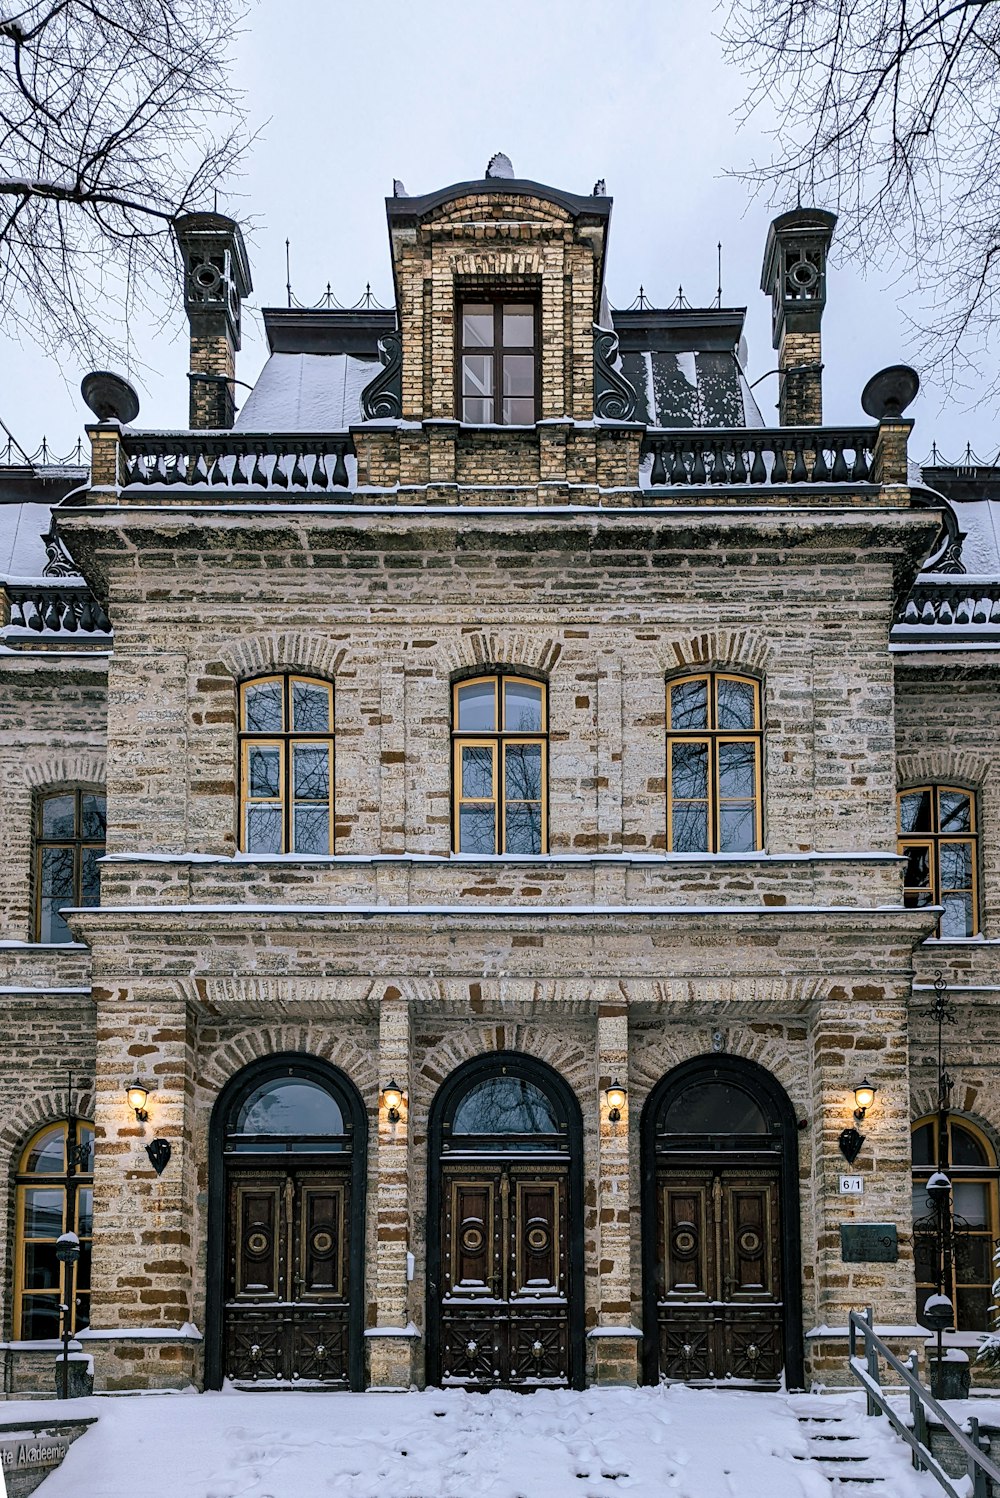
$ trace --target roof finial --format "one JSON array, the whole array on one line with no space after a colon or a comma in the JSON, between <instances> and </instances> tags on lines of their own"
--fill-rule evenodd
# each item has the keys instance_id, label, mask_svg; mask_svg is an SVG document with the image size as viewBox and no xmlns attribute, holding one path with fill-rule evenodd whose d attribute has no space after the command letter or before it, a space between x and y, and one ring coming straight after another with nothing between
<instances>
[{"instance_id":1,"label":"roof finial","mask_svg":"<svg viewBox=\"0 0 1000 1498\"><path fill-rule=\"evenodd\" d=\"M607 195L606 180L602 177L595 182L593 189L592 196L597 197L602 197Z\"/></svg>"},{"instance_id":2,"label":"roof finial","mask_svg":"<svg viewBox=\"0 0 1000 1498\"><path fill-rule=\"evenodd\" d=\"M491 158L486 168L485 175L486 179L514 179L515 175L510 158L504 152L497 152Z\"/></svg>"},{"instance_id":3,"label":"roof finial","mask_svg":"<svg viewBox=\"0 0 1000 1498\"><path fill-rule=\"evenodd\" d=\"M393 179L393 196L396 198L406 198L408 194L402 181L398 179Z\"/></svg>"},{"instance_id":4,"label":"roof finial","mask_svg":"<svg viewBox=\"0 0 1000 1498\"><path fill-rule=\"evenodd\" d=\"M292 292L290 274L290 240L286 238L285 246L286 248L286 281L287 307L292 308Z\"/></svg>"},{"instance_id":5,"label":"roof finial","mask_svg":"<svg viewBox=\"0 0 1000 1498\"><path fill-rule=\"evenodd\" d=\"M720 310L722 306L722 243L721 239L717 244L718 268L718 277L717 288L716 305Z\"/></svg>"}]
</instances>

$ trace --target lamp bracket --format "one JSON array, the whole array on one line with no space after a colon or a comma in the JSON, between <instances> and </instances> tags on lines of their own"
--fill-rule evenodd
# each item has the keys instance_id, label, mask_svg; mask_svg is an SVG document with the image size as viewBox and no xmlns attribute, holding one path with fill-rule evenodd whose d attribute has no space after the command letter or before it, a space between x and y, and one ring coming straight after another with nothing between
<instances>
[{"instance_id":1,"label":"lamp bracket","mask_svg":"<svg viewBox=\"0 0 1000 1498\"><path fill-rule=\"evenodd\" d=\"M839 1137L839 1146L842 1153L849 1164L853 1164L861 1150L865 1141L863 1135L855 1128L849 1128L842 1131Z\"/></svg>"},{"instance_id":2,"label":"lamp bracket","mask_svg":"<svg viewBox=\"0 0 1000 1498\"><path fill-rule=\"evenodd\" d=\"M149 1142L145 1147L148 1156L152 1165L158 1176L162 1174L171 1157L172 1149L169 1140L158 1137Z\"/></svg>"}]
</instances>

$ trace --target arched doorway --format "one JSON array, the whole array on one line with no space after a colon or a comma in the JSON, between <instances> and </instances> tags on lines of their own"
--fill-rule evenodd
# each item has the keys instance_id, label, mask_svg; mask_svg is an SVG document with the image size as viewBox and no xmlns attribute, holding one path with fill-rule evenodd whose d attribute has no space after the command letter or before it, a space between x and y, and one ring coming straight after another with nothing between
<instances>
[{"instance_id":1,"label":"arched doorway","mask_svg":"<svg viewBox=\"0 0 1000 1498\"><path fill-rule=\"evenodd\" d=\"M363 1102L350 1081L334 1067L316 1058L289 1052L256 1061L232 1079L217 1099L211 1122L206 1387L220 1387L224 1378L243 1386L363 1387L363 1274L364 1196L367 1123Z\"/></svg>"},{"instance_id":2,"label":"arched doorway","mask_svg":"<svg viewBox=\"0 0 1000 1498\"><path fill-rule=\"evenodd\" d=\"M498 1052L466 1064L445 1081L433 1103L429 1132L427 1378L431 1384L477 1388L583 1387L582 1120L578 1101L563 1079L547 1065L517 1052Z\"/></svg>"},{"instance_id":3,"label":"arched doorway","mask_svg":"<svg viewBox=\"0 0 1000 1498\"><path fill-rule=\"evenodd\" d=\"M791 1104L777 1081L759 1065L736 1057L710 1056L686 1062L666 1075L648 1097L642 1116L643 1190L644 1372L647 1383L665 1379L692 1383L741 1382L766 1387L802 1385L797 1128Z\"/></svg>"}]
</instances>

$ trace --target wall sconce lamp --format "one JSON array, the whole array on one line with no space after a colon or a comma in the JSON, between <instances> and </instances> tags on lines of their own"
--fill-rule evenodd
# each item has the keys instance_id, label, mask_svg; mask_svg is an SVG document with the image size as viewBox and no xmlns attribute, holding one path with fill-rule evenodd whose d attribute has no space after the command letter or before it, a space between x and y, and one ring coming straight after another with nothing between
<instances>
[{"instance_id":1,"label":"wall sconce lamp","mask_svg":"<svg viewBox=\"0 0 1000 1498\"><path fill-rule=\"evenodd\" d=\"M400 1120L400 1108L403 1098L403 1091L393 1079L383 1089L383 1102L387 1109L387 1117L389 1122L396 1123Z\"/></svg>"},{"instance_id":2,"label":"wall sconce lamp","mask_svg":"<svg viewBox=\"0 0 1000 1498\"><path fill-rule=\"evenodd\" d=\"M137 1121L143 1123L148 1122L149 1116L146 1106L149 1090L142 1082L135 1082L126 1086L125 1091L128 1104L134 1110Z\"/></svg>"},{"instance_id":3,"label":"wall sconce lamp","mask_svg":"<svg viewBox=\"0 0 1000 1498\"><path fill-rule=\"evenodd\" d=\"M854 1117L858 1124L863 1123L867 1111L873 1104L877 1088L866 1079L864 1079L854 1089L856 1107L854 1113Z\"/></svg>"},{"instance_id":4,"label":"wall sconce lamp","mask_svg":"<svg viewBox=\"0 0 1000 1498\"><path fill-rule=\"evenodd\" d=\"M621 1111L625 1105L627 1097L627 1089L616 1079L607 1089L606 1094L609 1110L609 1122L617 1123L621 1117Z\"/></svg>"}]
</instances>

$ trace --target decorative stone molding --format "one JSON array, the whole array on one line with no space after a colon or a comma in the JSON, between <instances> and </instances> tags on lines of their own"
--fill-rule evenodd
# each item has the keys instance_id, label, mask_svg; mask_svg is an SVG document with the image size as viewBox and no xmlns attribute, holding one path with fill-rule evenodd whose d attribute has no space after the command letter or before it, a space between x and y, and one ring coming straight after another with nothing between
<instances>
[{"instance_id":1,"label":"decorative stone molding","mask_svg":"<svg viewBox=\"0 0 1000 1498\"><path fill-rule=\"evenodd\" d=\"M25 1098L22 1104L6 1114L0 1129L0 1158L7 1156L9 1172L13 1173L17 1167L20 1154L30 1138L48 1123L65 1121L72 1101L73 1116L92 1122L94 1117L94 1098L92 1090L75 1091L72 1100L65 1089L54 1088L45 1092L37 1093Z\"/></svg>"},{"instance_id":2,"label":"decorative stone molding","mask_svg":"<svg viewBox=\"0 0 1000 1498\"><path fill-rule=\"evenodd\" d=\"M378 1089L377 1057L374 1046L365 1047L349 1036L331 1034L329 1024L314 1028L304 1024L263 1025L253 1028L241 1027L238 1035L227 1037L201 1058L199 1083L215 1098L229 1079L251 1062L275 1054L292 1052L319 1057L339 1068L350 1080L373 1108L377 1105Z\"/></svg>"},{"instance_id":3,"label":"decorative stone molding","mask_svg":"<svg viewBox=\"0 0 1000 1498\"><path fill-rule=\"evenodd\" d=\"M98 750L71 753L45 754L35 758L28 756L20 761L20 768L24 782L33 790L45 790L56 787L89 785L103 787L106 782L106 758L104 753Z\"/></svg>"},{"instance_id":4,"label":"decorative stone molding","mask_svg":"<svg viewBox=\"0 0 1000 1498\"><path fill-rule=\"evenodd\" d=\"M217 659L230 670L235 680L239 681L273 670L297 670L331 678L335 677L347 653L347 647L326 636L298 631L288 631L228 642L216 651Z\"/></svg>"},{"instance_id":5,"label":"decorative stone molding","mask_svg":"<svg viewBox=\"0 0 1000 1498\"><path fill-rule=\"evenodd\" d=\"M723 628L692 636L664 635L660 641L644 642L665 675L694 670L740 667L763 674L774 660L773 646L766 638L750 631Z\"/></svg>"},{"instance_id":6,"label":"decorative stone molding","mask_svg":"<svg viewBox=\"0 0 1000 1498\"><path fill-rule=\"evenodd\" d=\"M449 677L461 671L479 667L488 668L504 665L513 667L524 666L549 674L553 671L562 653L563 645L555 639L507 630L489 630L461 634L440 644L432 657L441 675Z\"/></svg>"},{"instance_id":7,"label":"decorative stone molding","mask_svg":"<svg viewBox=\"0 0 1000 1498\"><path fill-rule=\"evenodd\" d=\"M897 758L897 782L900 788L927 783L964 784L976 789L982 789L989 779L994 763L991 758L973 751L961 750L949 745L941 745L926 749L899 754Z\"/></svg>"}]
</instances>

